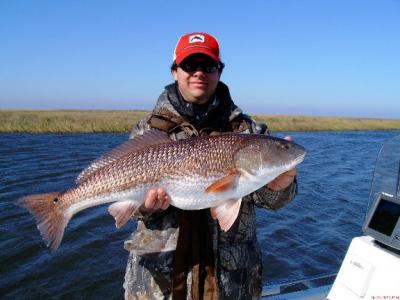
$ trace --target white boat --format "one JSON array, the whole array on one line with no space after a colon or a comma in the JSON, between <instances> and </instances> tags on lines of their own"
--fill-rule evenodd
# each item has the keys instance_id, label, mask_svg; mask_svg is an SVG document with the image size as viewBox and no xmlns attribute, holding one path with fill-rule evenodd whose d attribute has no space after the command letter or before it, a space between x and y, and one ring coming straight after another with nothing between
<instances>
[{"instance_id":1,"label":"white boat","mask_svg":"<svg viewBox=\"0 0 400 300\"><path fill-rule=\"evenodd\" d=\"M384 144L379 152L372 180L368 210L363 227L363 231L366 235L353 238L337 274L332 274L276 285L264 286L262 295L262 299L309 300L327 299L332 300L382 299L400 299L400 277L397 273L400 269L400 136L397 136Z\"/></svg>"}]
</instances>

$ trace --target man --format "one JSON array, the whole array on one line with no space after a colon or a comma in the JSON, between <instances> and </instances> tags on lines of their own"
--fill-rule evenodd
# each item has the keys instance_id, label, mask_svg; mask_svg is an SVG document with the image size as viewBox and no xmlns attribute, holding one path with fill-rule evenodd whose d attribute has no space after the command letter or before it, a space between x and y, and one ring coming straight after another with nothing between
<instances>
[{"instance_id":1,"label":"man","mask_svg":"<svg viewBox=\"0 0 400 300\"><path fill-rule=\"evenodd\" d=\"M281 175L272 182L244 198L239 215L231 229L226 232L220 230L217 222L210 216L209 209L196 211L183 211L169 205L170 200L167 192L161 187L149 191L143 205L135 215L138 220L138 228L125 243L125 248L130 251L124 286L126 299L248 299L260 297L262 288L261 273L261 254L256 235L255 206L273 209L278 209L293 199L297 190L295 177L296 168ZM221 134L229 132L254 133L268 133L266 125L258 126L233 103L228 88L220 79L224 66L220 59L219 44L215 37L206 33L190 33L182 36L176 45L171 71L176 83L166 86L151 114L137 124L131 134L131 139L153 128L167 132L173 140L190 138L195 136Z\"/></svg>"}]
</instances>

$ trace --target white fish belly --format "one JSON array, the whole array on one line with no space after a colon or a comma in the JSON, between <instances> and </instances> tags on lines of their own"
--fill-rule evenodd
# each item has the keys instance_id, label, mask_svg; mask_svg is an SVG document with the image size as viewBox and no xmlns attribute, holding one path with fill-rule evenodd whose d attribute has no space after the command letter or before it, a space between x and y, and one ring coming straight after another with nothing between
<instances>
[{"instance_id":1,"label":"white fish belly","mask_svg":"<svg viewBox=\"0 0 400 300\"><path fill-rule=\"evenodd\" d=\"M176 207L186 210L196 210L211 207L218 205L221 201L220 197L215 197L214 193L206 193L205 189L210 185L217 179L211 178L208 179L204 178L190 178L187 177L183 180L176 180L160 182L160 186L164 187L171 199L171 204Z\"/></svg>"},{"instance_id":2,"label":"white fish belly","mask_svg":"<svg viewBox=\"0 0 400 300\"><path fill-rule=\"evenodd\" d=\"M186 178L182 181L166 182L163 183L165 188L171 199L171 204L176 207L186 210L195 210L213 207L219 205L228 200L241 198L263 186L266 183L258 181L254 181L255 178L250 179L241 177L234 187L224 192L205 192L206 189L213 183L222 177L218 177L214 178Z\"/></svg>"}]
</instances>

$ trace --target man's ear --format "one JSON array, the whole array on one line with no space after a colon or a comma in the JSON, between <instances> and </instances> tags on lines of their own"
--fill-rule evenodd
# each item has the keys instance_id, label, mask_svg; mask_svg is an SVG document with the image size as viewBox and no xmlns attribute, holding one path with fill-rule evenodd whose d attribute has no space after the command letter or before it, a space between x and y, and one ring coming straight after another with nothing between
<instances>
[{"instance_id":1,"label":"man's ear","mask_svg":"<svg viewBox=\"0 0 400 300\"><path fill-rule=\"evenodd\" d=\"M177 81L178 80L177 75L177 70L173 70L171 71L173 78L174 76L174 80Z\"/></svg>"}]
</instances>

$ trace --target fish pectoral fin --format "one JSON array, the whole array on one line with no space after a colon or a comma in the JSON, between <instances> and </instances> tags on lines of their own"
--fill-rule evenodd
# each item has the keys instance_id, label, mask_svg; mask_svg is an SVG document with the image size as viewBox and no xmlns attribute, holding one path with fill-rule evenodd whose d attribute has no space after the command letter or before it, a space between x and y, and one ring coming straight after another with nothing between
<instances>
[{"instance_id":1,"label":"fish pectoral fin","mask_svg":"<svg viewBox=\"0 0 400 300\"><path fill-rule=\"evenodd\" d=\"M216 193L225 192L235 187L239 178L240 174L238 171L232 171L227 175L221 178L214 182L205 189L206 194L207 193L212 193L212 192Z\"/></svg>"},{"instance_id":2,"label":"fish pectoral fin","mask_svg":"<svg viewBox=\"0 0 400 300\"><path fill-rule=\"evenodd\" d=\"M110 205L108 209L109 213L113 216L116 222L115 224L118 229L124 226L129 220L132 215L137 209L138 208L133 201L131 201L127 200L127 201L116 202Z\"/></svg>"},{"instance_id":3,"label":"fish pectoral fin","mask_svg":"<svg viewBox=\"0 0 400 300\"><path fill-rule=\"evenodd\" d=\"M211 208L210 207L211 215L213 218L218 220L220 226L223 231L228 231L234 223L238 216L239 212L241 206L242 198L238 198L240 199L233 199L229 200L218 206Z\"/></svg>"}]
</instances>

